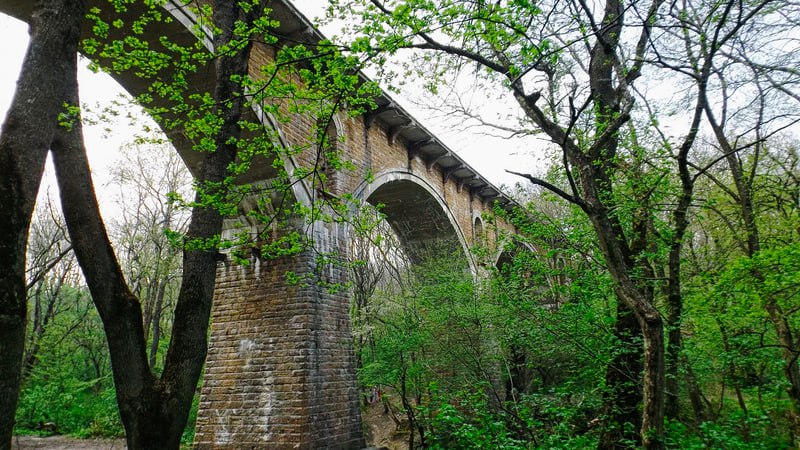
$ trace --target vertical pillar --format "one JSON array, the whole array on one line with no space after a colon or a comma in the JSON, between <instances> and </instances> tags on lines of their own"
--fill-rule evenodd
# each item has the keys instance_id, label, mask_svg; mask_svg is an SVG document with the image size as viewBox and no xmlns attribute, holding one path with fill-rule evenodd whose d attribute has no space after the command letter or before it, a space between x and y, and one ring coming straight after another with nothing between
<instances>
[{"instance_id":1,"label":"vertical pillar","mask_svg":"<svg viewBox=\"0 0 800 450\"><path fill-rule=\"evenodd\" d=\"M316 265L316 256L320 251L345 250L340 228L333 224L315 224L315 250L307 250L300 255L265 261L254 260L246 267L226 260L219 268L212 318L210 344L200 399L194 446L199 449L359 449L364 447L356 381L349 315L349 295L346 291L330 292L325 283L343 283L347 276L345 267ZM303 278L299 283L287 282L287 271Z\"/></svg>"}]
</instances>

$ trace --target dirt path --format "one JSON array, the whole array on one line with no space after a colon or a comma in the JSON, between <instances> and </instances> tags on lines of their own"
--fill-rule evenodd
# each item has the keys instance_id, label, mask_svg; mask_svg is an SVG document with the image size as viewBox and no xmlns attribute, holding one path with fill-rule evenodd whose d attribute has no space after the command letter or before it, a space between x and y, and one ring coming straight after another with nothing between
<instances>
[{"instance_id":1,"label":"dirt path","mask_svg":"<svg viewBox=\"0 0 800 450\"><path fill-rule=\"evenodd\" d=\"M12 450L31 450L35 449L40 450L125 450L126 446L124 440L118 439L77 439L64 436L39 437L27 436L14 436L12 444Z\"/></svg>"},{"instance_id":2,"label":"dirt path","mask_svg":"<svg viewBox=\"0 0 800 450\"><path fill-rule=\"evenodd\" d=\"M373 448L389 450L404 450L408 448L406 434L398 434L396 425L389 415L383 412L383 406L378 402L368 405L362 414L362 420L366 426L367 430L367 444Z\"/></svg>"},{"instance_id":3,"label":"dirt path","mask_svg":"<svg viewBox=\"0 0 800 450\"><path fill-rule=\"evenodd\" d=\"M12 450L126 450L124 439L79 439L66 436L37 437L31 436L14 436L12 444ZM383 406L379 403L374 403L367 407L362 417L369 431L368 444L376 448L394 450L407 448L405 435L396 433L396 425L389 415L383 413Z\"/></svg>"}]
</instances>

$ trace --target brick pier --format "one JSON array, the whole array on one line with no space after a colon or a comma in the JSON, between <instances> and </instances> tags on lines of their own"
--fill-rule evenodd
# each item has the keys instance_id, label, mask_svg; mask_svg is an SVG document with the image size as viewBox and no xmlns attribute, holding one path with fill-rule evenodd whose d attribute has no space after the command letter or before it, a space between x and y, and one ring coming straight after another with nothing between
<instances>
[{"instance_id":1,"label":"brick pier","mask_svg":"<svg viewBox=\"0 0 800 450\"><path fill-rule=\"evenodd\" d=\"M346 269L335 266L316 267L314 250L307 250L303 255L265 261L254 258L248 267L225 261L220 265L212 318L211 336L196 428L195 443L197 449L319 449L359 449L364 447L354 369L354 361L349 316L349 297L347 292L331 292L316 282L332 283L345 281ZM338 249L344 245L337 225L320 225L315 245L329 250ZM304 279L296 283L287 282L287 270Z\"/></svg>"}]
</instances>

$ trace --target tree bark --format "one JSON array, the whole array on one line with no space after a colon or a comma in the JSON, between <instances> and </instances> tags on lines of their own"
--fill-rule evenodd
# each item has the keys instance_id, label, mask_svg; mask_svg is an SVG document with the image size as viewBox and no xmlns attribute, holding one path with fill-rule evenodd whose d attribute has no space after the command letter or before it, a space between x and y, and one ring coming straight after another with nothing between
<instances>
[{"instance_id":1,"label":"tree bark","mask_svg":"<svg viewBox=\"0 0 800 450\"><path fill-rule=\"evenodd\" d=\"M682 345L681 327L682 321L682 298L679 292L677 296L670 293L667 299L667 315L668 333L665 363L666 370L665 401L665 417L672 420L678 420L680 411L679 398L680 387L679 378L679 364Z\"/></svg>"},{"instance_id":2,"label":"tree bark","mask_svg":"<svg viewBox=\"0 0 800 450\"><path fill-rule=\"evenodd\" d=\"M598 236L600 246L611 276L615 283L614 289L619 301L633 313L642 331L643 347L642 407L641 438L643 447L649 449L664 449L663 435L664 429L665 351L663 331L663 321L659 311L654 307L652 290L639 288L630 276L633 266L630 250L622 235L615 231L619 228L600 202L599 197L586 195L591 220ZM603 169L591 168L582 172L582 183L585 189L589 187L596 189L597 184L595 180L602 177L592 172Z\"/></svg>"},{"instance_id":3,"label":"tree bark","mask_svg":"<svg viewBox=\"0 0 800 450\"><path fill-rule=\"evenodd\" d=\"M678 165L681 184L681 191L676 208L673 212L673 221L674 233L669 247L667 291L667 312L668 338L666 354L666 389L665 416L670 419L677 420L679 413L678 395L679 391L679 363L682 347L681 328L682 324L683 304L681 277L681 255L683 247L683 241L689 224L688 213L693 198L694 180L689 171L688 160L688 154L696 136L699 119L700 109L703 105L703 95L698 101L693 125L678 155ZM705 89L704 82L700 88Z\"/></svg>"},{"instance_id":4,"label":"tree bark","mask_svg":"<svg viewBox=\"0 0 800 450\"><path fill-rule=\"evenodd\" d=\"M695 419L695 424L698 425L709 419L713 420L712 413L709 402L700 389L700 387L691 365L691 364L683 354L681 358L686 371L685 376L685 380L690 401Z\"/></svg>"},{"instance_id":5,"label":"tree bark","mask_svg":"<svg viewBox=\"0 0 800 450\"><path fill-rule=\"evenodd\" d=\"M789 416L792 440L794 448L800 448L800 366L798 366L798 355L796 349L795 341L791 327L781 307L772 299L767 302L766 308L778 336L778 340L781 347L781 352L784 362L783 370L789 385L787 392L790 402L790 409Z\"/></svg>"},{"instance_id":6,"label":"tree bark","mask_svg":"<svg viewBox=\"0 0 800 450\"><path fill-rule=\"evenodd\" d=\"M590 53L589 82L595 107L595 139L589 150L568 154L571 164L578 168L585 210L589 216L599 240L599 244L615 286L616 297L635 317L642 332L643 358L641 440L643 447L649 449L663 449L665 373L663 323L660 313L655 307L652 289L636 282L633 276L637 268L649 271L643 256L627 238L624 229L604 199L613 198L613 174L617 169L615 160L619 143L618 129L627 121L628 101L625 96L630 94L624 88L628 80L620 81L621 86L615 86L614 63L616 59L624 24L624 7L620 0L606 0L603 19ZM661 2L653 1L652 11L657 10Z\"/></svg>"},{"instance_id":7,"label":"tree bark","mask_svg":"<svg viewBox=\"0 0 800 450\"><path fill-rule=\"evenodd\" d=\"M604 402L604 422L599 444L599 448L604 449L630 448L641 444L640 430L642 422L642 416L639 409L642 399L641 379L643 367L642 360L641 327L633 314L625 305L617 303L617 321L615 327L615 337L620 344L613 360L606 368Z\"/></svg>"},{"instance_id":8,"label":"tree bark","mask_svg":"<svg viewBox=\"0 0 800 450\"><path fill-rule=\"evenodd\" d=\"M19 390L25 336L27 309L27 293L25 275L28 232L49 146L57 124L56 120L64 95L65 75L75 74L77 48L84 2L80 0L39 0L35 5L30 28L30 42L18 81L15 95L0 134L0 208L3 212L0 216L0 259L4 267L0 270L0 450L10 449Z\"/></svg>"},{"instance_id":9,"label":"tree bark","mask_svg":"<svg viewBox=\"0 0 800 450\"><path fill-rule=\"evenodd\" d=\"M643 403L642 425L641 426L643 447L647 449L665 449L663 440L664 428L665 350L663 321L656 310L654 314L647 314L642 319L644 354Z\"/></svg>"},{"instance_id":10,"label":"tree bark","mask_svg":"<svg viewBox=\"0 0 800 450\"><path fill-rule=\"evenodd\" d=\"M151 367L155 367L161 335L161 321L162 311L164 307L163 302L168 281L166 278L160 280L158 284L156 298L152 310L152 336L150 348L149 363Z\"/></svg>"},{"instance_id":11,"label":"tree bark","mask_svg":"<svg viewBox=\"0 0 800 450\"><path fill-rule=\"evenodd\" d=\"M98 207L83 143L81 123L76 117L70 129L62 128L56 134L52 147L53 158L61 197L62 209L76 255L103 323L108 343L121 418L126 428L129 448L143 448L130 430L143 427L147 422L151 427L166 423L154 407L158 403L159 393L155 386L155 380L147 363L141 308L138 298L129 290L110 243ZM79 104L77 96L77 80L73 80L69 103L73 105Z\"/></svg>"}]
</instances>

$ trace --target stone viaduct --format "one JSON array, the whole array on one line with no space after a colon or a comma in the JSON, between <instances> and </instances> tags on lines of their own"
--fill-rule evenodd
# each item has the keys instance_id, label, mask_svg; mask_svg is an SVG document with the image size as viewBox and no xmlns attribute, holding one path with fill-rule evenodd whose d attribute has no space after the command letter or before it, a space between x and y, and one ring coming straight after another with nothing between
<instances>
[{"instance_id":1,"label":"stone viaduct","mask_svg":"<svg viewBox=\"0 0 800 450\"><path fill-rule=\"evenodd\" d=\"M196 448L260 448L273 449L362 448L364 444L355 376L347 291L331 292L315 283L287 283L286 270L300 275L315 274L334 282L347 280L345 268L317 267L315 252L347 251L348 231L343 225L318 222L302 229L313 238L315 248L297 256L265 261L256 258L246 267L227 260L220 263L212 317L210 345L201 392L195 439ZM441 142L386 94L376 98L378 109L358 118L335 117L335 132L344 157L358 169L337 174L332 185L325 188L333 194L352 193L362 202L384 205L383 212L407 250L442 241L462 250L473 274L479 272L469 250L478 238L495 245L496 232L485 233L481 216L498 202L509 207L513 202ZM281 22L277 34L293 41L316 41L322 38L309 21L287 0L272 0L273 17ZM148 31L154 43L162 35L183 44L198 38L190 31L195 17L178 0L169 0L164 6L176 20ZM313 125L311 118L298 116L283 125L262 114L264 124L277 129L283 146L308 142ZM24 20L28 20L32 1L0 0L0 11ZM191 170L199 163L187 137L170 133L171 140ZM135 76L123 74L114 76L132 95L145 91L144 82ZM263 45L253 47L250 66L258 68L271 59L274 51ZM293 195L297 201L309 203L319 194L306 183L295 183ZM264 164L248 173L248 182L269 181L271 164ZM200 90L213 84L213 72L199 72L190 82ZM289 168L308 163L315 153L308 151L284 162ZM137 6L131 5L128 12L135 15ZM90 5L104 0L89 0Z\"/></svg>"}]
</instances>

